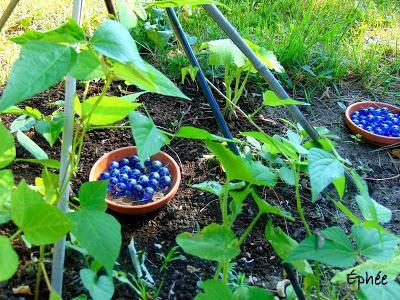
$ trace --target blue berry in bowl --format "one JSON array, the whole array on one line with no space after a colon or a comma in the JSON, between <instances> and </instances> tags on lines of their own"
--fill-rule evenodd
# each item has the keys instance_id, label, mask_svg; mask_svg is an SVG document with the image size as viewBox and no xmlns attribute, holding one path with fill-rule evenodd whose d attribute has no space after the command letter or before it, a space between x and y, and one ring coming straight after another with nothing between
<instances>
[{"instance_id":1,"label":"blue berry in bowl","mask_svg":"<svg viewBox=\"0 0 400 300\"><path fill-rule=\"evenodd\" d=\"M110 178L110 173L106 171L102 173L99 178L101 179L99 180L106 180Z\"/></svg>"},{"instance_id":2,"label":"blue berry in bowl","mask_svg":"<svg viewBox=\"0 0 400 300\"><path fill-rule=\"evenodd\" d=\"M154 189L155 190L157 190L159 186L159 182L155 179L150 179L148 182L148 186Z\"/></svg>"},{"instance_id":3,"label":"blue berry in bowl","mask_svg":"<svg viewBox=\"0 0 400 300\"><path fill-rule=\"evenodd\" d=\"M118 185L118 178L116 177L111 177L110 180L110 184L116 185L117 183Z\"/></svg>"},{"instance_id":4,"label":"blue berry in bowl","mask_svg":"<svg viewBox=\"0 0 400 300\"><path fill-rule=\"evenodd\" d=\"M119 191L115 191L115 195L116 197L120 197L123 196L124 193Z\"/></svg>"},{"instance_id":5,"label":"blue berry in bowl","mask_svg":"<svg viewBox=\"0 0 400 300\"><path fill-rule=\"evenodd\" d=\"M131 193L134 198L142 198L143 192L143 187L139 184L135 184L132 189Z\"/></svg>"},{"instance_id":6,"label":"blue berry in bowl","mask_svg":"<svg viewBox=\"0 0 400 300\"><path fill-rule=\"evenodd\" d=\"M120 166L118 162L114 161L112 163L111 161L110 167L109 165L110 170L118 169Z\"/></svg>"},{"instance_id":7,"label":"blue berry in bowl","mask_svg":"<svg viewBox=\"0 0 400 300\"><path fill-rule=\"evenodd\" d=\"M387 124L383 123L384 124L380 124L382 125L380 126L385 135L387 134L390 128L391 127Z\"/></svg>"},{"instance_id":8,"label":"blue berry in bowl","mask_svg":"<svg viewBox=\"0 0 400 300\"><path fill-rule=\"evenodd\" d=\"M370 114L366 116L366 120L369 122L373 121L375 117L374 115Z\"/></svg>"},{"instance_id":9,"label":"blue berry in bowl","mask_svg":"<svg viewBox=\"0 0 400 300\"><path fill-rule=\"evenodd\" d=\"M383 129L382 131L381 127L377 127L373 129L375 130L373 131L375 134L383 136L384 134Z\"/></svg>"},{"instance_id":10,"label":"blue berry in bowl","mask_svg":"<svg viewBox=\"0 0 400 300\"><path fill-rule=\"evenodd\" d=\"M130 177L134 179L138 179L142 174L142 172L141 171L137 169L133 169L130 175Z\"/></svg>"},{"instance_id":11,"label":"blue berry in bowl","mask_svg":"<svg viewBox=\"0 0 400 300\"><path fill-rule=\"evenodd\" d=\"M362 115L367 115L369 112L367 108L362 109L360 112Z\"/></svg>"},{"instance_id":12,"label":"blue berry in bowl","mask_svg":"<svg viewBox=\"0 0 400 300\"><path fill-rule=\"evenodd\" d=\"M162 188L169 187L171 185L172 181L170 176L161 176L159 184L161 189Z\"/></svg>"},{"instance_id":13,"label":"blue berry in bowl","mask_svg":"<svg viewBox=\"0 0 400 300\"><path fill-rule=\"evenodd\" d=\"M122 174L126 174L130 175L132 171L132 169L127 165L123 166L120 170L121 175Z\"/></svg>"},{"instance_id":14,"label":"blue berry in bowl","mask_svg":"<svg viewBox=\"0 0 400 300\"><path fill-rule=\"evenodd\" d=\"M364 129L364 127L367 127L362 124L359 124L358 127L362 129Z\"/></svg>"},{"instance_id":15,"label":"blue berry in bowl","mask_svg":"<svg viewBox=\"0 0 400 300\"><path fill-rule=\"evenodd\" d=\"M141 163L139 162L135 164L134 168L137 169L142 173L146 170L145 169Z\"/></svg>"},{"instance_id":16,"label":"blue berry in bowl","mask_svg":"<svg viewBox=\"0 0 400 300\"><path fill-rule=\"evenodd\" d=\"M151 173L150 174L149 179L154 179L158 181L159 181L161 176L160 175L158 172L153 172Z\"/></svg>"},{"instance_id":17,"label":"blue berry in bowl","mask_svg":"<svg viewBox=\"0 0 400 300\"><path fill-rule=\"evenodd\" d=\"M147 175L141 175L138 180L138 183L142 185L143 186L147 186L149 182L149 179Z\"/></svg>"},{"instance_id":18,"label":"blue berry in bowl","mask_svg":"<svg viewBox=\"0 0 400 300\"><path fill-rule=\"evenodd\" d=\"M375 116L373 120L373 123L376 125L380 125L384 119L382 116Z\"/></svg>"},{"instance_id":19,"label":"blue berry in bowl","mask_svg":"<svg viewBox=\"0 0 400 300\"><path fill-rule=\"evenodd\" d=\"M110 175L112 177L118 177L121 173L119 169L113 169Z\"/></svg>"},{"instance_id":20,"label":"blue berry in bowl","mask_svg":"<svg viewBox=\"0 0 400 300\"><path fill-rule=\"evenodd\" d=\"M356 118L352 120L354 124L359 125L357 124L361 124L360 123L359 119ZM363 121L365 121L364 119Z\"/></svg>"},{"instance_id":21,"label":"blue berry in bowl","mask_svg":"<svg viewBox=\"0 0 400 300\"><path fill-rule=\"evenodd\" d=\"M364 125L365 126L370 123L371 122L369 122L366 120L360 120L359 123L360 125Z\"/></svg>"},{"instance_id":22,"label":"blue berry in bowl","mask_svg":"<svg viewBox=\"0 0 400 300\"><path fill-rule=\"evenodd\" d=\"M119 162L120 167L126 166L129 165L129 159L125 158L122 158Z\"/></svg>"},{"instance_id":23,"label":"blue berry in bowl","mask_svg":"<svg viewBox=\"0 0 400 300\"><path fill-rule=\"evenodd\" d=\"M353 113L351 117L358 117L360 115L360 111L357 111L353 112Z\"/></svg>"},{"instance_id":24,"label":"blue berry in bowl","mask_svg":"<svg viewBox=\"0 0 400 300\"><path fill-rule=\"evenodd\" d=\"M151 187L146 187L143 192L142 200L144 201L148 201L152 199L154 195L154 189Z\"/></svg>"},{"instance_id":25,"label":"blue berry in bowl","mask_svg":"<svg viewBox=\"0 0 400 300\"><path fill-rule=\"evenodd\" d=\"M362 120L366 120L367 119L367 115L363 115L365 114L359 116L359 118L360 122Z\"/></svg>"},{"instance_id":26,"label":"blue berry in bowl","mask_svg":"<svg viewBox=\"0 0 400 300\"><path fill-rule=\"evenodd\" d=\"M375 116L381 115L381 109L377 108L378 109L376 109L371 113Z\"/></svg>"},{"instance_id":27,"label":"blue berry in bowl","mask_svg":"<svg viewBox=\"0 0 400 300\"><path fill-rule=\"evenodd\" d=\"M135 166L136 163L140 162L140 160L138 156L136 155L134 155L129 159L130 163L131 166Z\"/></svg>"},{"instance_id":28,"label":"blue berry in bowl","mask_svg":"<svg viewBox=\"0 0 400 300\"><path fill-rule=\"evenodd\" d=\"M393 125L390 130L390 134L394 136L398 136L398 135L400 132L400 126L396 125Z\"/></svg>"},{"instance_id":29,"label":"blue berry in bowl","mask_svg":"<svg viewBox=\"0 0 400 300\"><path fill-rule=\"evenodd\" d=\"M144 163L145 168L146 167L150 167L151 163L151 159L149 158L147 158Z\"/></svg>"},{"instance_id":30,"label":"blue berry in bowl","mask_svg":"<svg viewBox=\"0 0 400 300\"><path fill-rule=\"evenodd\" d=\"M399 118L393 117L391 121L394 123L392 124L398 125L399 123Z\"/></svg>"},{"instance_id":31,"label":"blue berry in bowl","mask_svg":"<svg viewBox=\"0 0 400 300\"><path fill-rule=\"evenodd\" d=\"M370 125L368 127L367 125L364 129L370 132L373 132L374 127Z\"/></svg>"},{"instance_id":32,"label":"blue berry in bowl","mask_svg":"<svg viewBox=\"0 0 400 300\"><path fill-rule=\"evenodd\" d=\"M395 117L393 113L389 113L384 117L388 120L391 120Z\"/></svg>"},{"instance_id":33,"label":"blue berry in bowl","mask_svg":"<svg viewBox=\"0 0 400 300\"><path fill-rule=\"evenodd\" d=\"M156 172L154 171L158 171L162 166L162 163L160 161L156 160L152 162L151 165L151 171Z\"/></svg>"},{"instance_id":34,"label":"blue berry in bowl","mask_svg":"<svg viewBox=\"0 0 400 300\"><path fill-rule=\"evenodd\" d=\"M390 111L387 107L383 107L379 110L381 110L381 114L383 115L387 115Z\"/></svg>"},{"instance_id":35,"label":"blue berry in bowl","mask_svg":"<svg viewBox=\"0 0 400 300\"><path fill-rule=\"evenodd\" d=\"M127 184L127 188L130 190L132 190L134 185L138 183L137 182L135 179L131 178L129 180L128 178Z\"/></svg>"},{"instance_id":36,"label":"blue berry in bowl","mask_svg":"<svg viewBox=\"0 0 400 300\"><path fill-rule=\"evenodd\" d=\"M118 177L118 181L123 183L127 183L128 179L129 181L129 176L126 174L122 174Z\"/></svg>"},{"instance_id":37,"label":"blue berry in bowl","mask_svg":"<svg viewBox=\"0 0 400 300\"><path fill-rule=\"evenodd\" d=\"M117 185L117 190L120 191L125 191L127 187L127 185L125 183L121 182L120 181Z\"/></svg>"},{"instance_id":38,"label":"blue berry in bowl","mask_svg":"<svg viewBox=\"0 0 400 300\"><path fill-rule=\"evenodd\" d=\"M367 108L368 112L371 114L375 111L375 108L371 106Z\"/></svg>"},{"instance_id":39,"label":"blue berry in bowl","mask_svg":"<svg viewBox=\"0 0 400 300\"><path fill-rule=\"evenodd\" d=\"M107 188L107 191L110 192L114 191L115 190L115 186L113 184L109 184Z\"/></svg>"},{"instance_id":40,"label":"blue berry in bowl","mask_svg":"<svg viewBox=\"0 0 400 300\"><path fill-rule=\"evenodd\" d=\"M161 176L170 176L170 172L168 168L167 167L163 167L159 169L158 172Z\"/></svg>"}]
</instances>

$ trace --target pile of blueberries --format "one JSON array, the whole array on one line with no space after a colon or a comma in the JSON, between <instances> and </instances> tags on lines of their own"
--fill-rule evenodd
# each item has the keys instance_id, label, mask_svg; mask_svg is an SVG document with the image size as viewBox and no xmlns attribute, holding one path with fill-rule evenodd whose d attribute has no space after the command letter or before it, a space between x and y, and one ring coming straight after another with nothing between
<instances>
[{"instance_id":1,"label":"pile of blueberries","mask_svg":"<svg viewBox=\"0 0 400 300\"><path fill-rule=\"evenodd\" d=\"M152 201L155 192L162 191L170 187L172 182L170 172L167 166L163 165L160 161L156 160L146 159L143 166L140 162L139 158L136 154L131 157L123 158L120 160L111 162L108 169L100 175L99 180L105 180L109 179L108 191L118 197L126 196L134 198L141 204Z\"/></svg>"},{"instance_id":2,"label":"pile of blueberries","mask_svg":"<svg viewBox=\"0 0 400 300\"><path fill-rule=\"evenodd\" d=\"M389 109L385 107L379 108L372 107L368 107L354 112L351 116L351 121L359 127L372 133L383 136L394 137L400 137L400 118L399 114L392 113Z\"/></svg>"}]
</instances>

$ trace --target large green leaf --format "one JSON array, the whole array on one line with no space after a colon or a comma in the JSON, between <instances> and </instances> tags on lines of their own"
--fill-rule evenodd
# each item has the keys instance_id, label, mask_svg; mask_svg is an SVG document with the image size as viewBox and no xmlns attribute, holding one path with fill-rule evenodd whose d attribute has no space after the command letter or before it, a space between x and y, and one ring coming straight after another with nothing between
<instances>
[{"instance_id":1,"label":"large green leaf","mask_svg":"<svg viewBox=\"0 0 400 300\"><path fill-rule=\"evenodd\" d=\"M80 269L80 277L84 286L88 290L91 297L96 300L110 300L114 293L114 285L111 277L103 275L97 277L97 274L93 271L89 269Z\"/></svg>"},{"instance_id":2,"label":"large green leaf","mask_svg":"<svg viewBox=\"0 0 400 300\"><path fill-rule=\"evenodd\" d=\"M127 2L127 0L117 0L116 3L117 3L119 20L120 22L125 28L130 29L136 27L137 23L137 17L135 13L131 10Z\"/></svg>"},{"instance_id":3,"label":"large green leaf","mask_svg":"<svg viewBox=\"0 0 400 300\"><path fill-rule=\"evenodd\" d=\"M144 62L140 56L135 42L126 28L118 22L113 20L106 20L95 32L90 42L98 52L108 57L125 64L129 63L134 65L137 68L142 69Z\"/></svg>"},{"instance_id":4,"label":"large green leaf","mask_svg":"<svg viewBox=\"0 0 400 300\"><path fill-rule=\"evenodd\" d=\"M8 205L10 199L10 195L13 188L14 183L14 179L13 174L11 170L5 169L7 170L0 170L0 212L6 210L6 205ZM0 220L0 224L2 223Z\"/></svg>"},{"instance_id":5,"label":"large green leaf","mask_svg":"<svg viewBox=\"0 0 400 300\"><path fill-rule=\"evenodd\" d=\"M394 237L383 233L375 229L367 229L360 225L353 225L351 234L355 240L357 248L360 254L374 260L379 261L386 260L391 258L395 256L395 251L400 242L399 238Z\"/></svg>"},{"instance_id":6,"label":"large green leaf","mask_svg":"<svg viewBox=\"0 0 400 300\"><path fill-rule=\"evenodd\" d=\"M344 168L341 162L332 154L323 150L316 148L312 148L309 152L308 159L309 163L308 170L310 178L311 187L312 195L312 200L315 201L319 193L321 192L330 184L336 179L341 178L344 174Z\"/></svg>"},{"instance_id":7,"label":"large green leaf","mask_svg":"<svg viewBox=\"0 0 400 300\"><path fill-rule=\"evenodd\" d=\"M357 295L357 300L378 300L376 299L385 300L394 300L399 298L400 292L400 284L395 281L388 281L386 285L380 284L381 285L363 284L361 287ZM375 276L378 272L373 273L369 273L369 275Z\"/></svg>"},{"instance_id":8,"label":"large green leaf","mask_svg":"<svg viewBox=\"0 0 400 300\"><path fill-rule=\"evenodd\" d=\"M295 220L291 215L291 214L287 212L282 210L280 207L271 205L259 196L256 191L252 190L252 196L257 205L260 212L265 213L278 215L284 217L293 221Z\"/></svg>"},{"instance_id":9,"label":"large green leaf","mask_svg":"<svg viewBox=\"0 0 400 300\"><path fill-rule=\"evenodd\" d=\"M136 86L143 90L150 92L168 96L177 97L190 100L189 98L182 93L168 78L150 64L143 62L143 67L139 68L132 64L123 64L116 61L111 61L110 63L113 68L113 74L118 77L126 81L127 84Z\"/></svg>"},{"instance_id":10,"label":"large green leaf","mask_svg":"<svg viewBox=\"0 0 400 300\"><path fill-rule=\"evenodd\" d=\"M18 256L14 249L12 248L12 244L8 238L4 236L0 236L0 282L6 281L14 275L18 268L19 260Z\"/></svg>"},{"instance_id":11,"label":"large green leaf","mask_svg":"<svg viewBox=\"0 0 400 300\"><path fill-rule=\"evenodd\" d=\"M186 232L179 234L176 239L179 246L187 253L208 260L223 262L234 258L240 254L240 249L234 233L231 229L221 225L212 223L202 229L202 231L198 234L193 234Z\"/></svg>"},{"instance_id":12,"label":"large green leaf","mask_svg":"<svg viewBox=\"0 0 400 300\"><path fill-rule=\"evenodd\" d=\"M196 295L195 300L232 300L233 296L232 292L228 286L223 282L215 279L210 279L206 280L200 284L200 288L204 290L204 292Z\"/></svg>"},{"instance_id":13,"label":"large green leaf","mask_svg":"<svg viewBox=\"0 0 400 300\"><path fill-rule=\"evenodd\" d=\"M30 138L20 131L18 131L17 134L17 139L20 145L24 148L37 159L44 160L50 159L49 158L46 152L41 148L33 141Z\"/></svg>"},{"instance_id":14,"label":"large green leaf","mask_svg":"<svg viewBox=\"0 0 400 300\"><path fill-rule=\"evenodd\" d=\"M283 73L284 69L273 52L268 50L253 43L248 40L245 40L246 42L255 53L260 60L270 69L275 71L279 73Z\"/></svg>"},{"instance_id":15,"label":"large green leaf","mask_svg":"<svg viewBox=\"0 0 400 300\"><path fill-rule=\"evenodd\" d=\"M253 176L255 180L254 183L258 185L266 186L271 187L275 186L277 181L277 176L271 169L264 165L260 162L251 160L252 161L245 161L245 162Z\"/></svg>"},{"instance_id":16,"label":"large green leaf","mask_svg":"<svg viewBox=\"0 0 400 300\"><path fill-rule=\"evenodd\" d=\"M283 232L280 227L274 227L270 219L265 230L265 237L282 260L286 259L289 255L299 244L289 236ZM297 271L304 275L309 273L313 273L312 268L306 260L299 260L297 261L293 261L291 262Z\"/></svg>"},{"instance_id":17,"label":"large green leaf","mask_svg":"<svg viewBox=\"0 0 400 300\"><path fill-rule=\"evenodd\" d=\"M352 265L356 259L356 254L350 241L341 228L334 226L336 227L330 227L324 230L318 235L313 235L308 237L301 242L297 248L296 247L284 261L291 262L303 259L318 261L332 266L341 267L346 267Z\"/></svg>"},{"instance_id":18,"label":"large green leaf","mask_svg":"<svg viewBox=\"0 0 400 300\"><path fill-rule=\"evenodd\" d=\"M105 211L107 207L105 199L107 192L108 180L101 180L103 181L86 182L82 184L79 190L78 194L80 202L80 207L83 209L90 210Z\"/></svg>"},{"instance_id":19,"label":"large green leaf","mask_svg":"<svg viewBox=\"0 0 400 300\"><path fill-rule=\"evenodd\" d=\"M224 141L230 141L232 140L222 137L212 134L206 130L204 129L194 127L190 126L182 126L175 135L175 137L193 139L205 140Z\"/></svg>"},{"instance_id":20,"label":"large green leaf","mask_svg":"<svg viewBox=\"0 0 400 300\"><path fill-rule=\"evenodd\" d=\"M11 133L13 133L19 131L25 132L29 130L33 127L34 127L37 122L37 121L35 118L27 116L28 115L22 115L18 117L11 123L10 128Z\"/></svg>"},{"instance_id":21,"label":"large green leaf","mask_svg":"<svg viewBox=\"0 0 400 300\"><path fill-rule=\"evenodd\" d=\"M50 145L51 146L53 146L58 139L63 129L65 121L65 118L63 116L55 118L51 121L41 121L36 125L36 129L46 140Z\"/></svg>"},{"instance_id":22,"label":"large green leaf","mask_svg":"<svg viewBox=\"0 0 400 300\"><path fill-rule=\"evenodd\" d=\"M16 150L15 146L14 139L11 133L0 123L0 135L2 140L0 144L0 169L3 168L7 166L15 159L16 155Z\"/></svg>"},{"instance_id":23,"label":"large green leaf","mask_svg":"<svg viewBox=\"0 0 400 300\"><path fill-rule=\"evenodd\" d=\"M79 53L78 53L76 62L74 66L69 73L73 77L79 80L91 80L102 77L104 73L99 59L94 51L90 49L86 49Z\"/></svg>"},{"instance_id":24,"label":"large green leaf","mask_svg":"<svg viewBox=\"0 0 400 300\"><path fill-rule=\"evenodd\" d=\"M21 51L20 56L13 66L10 75L9 80L0 100L0 112L52 86L60 81L69 71L75 62L76 57L76 53L74 49L66 46L44 42L39 42L35 41L24 44Z\"/></svg>"},{"instance_id":25,"label":"large green leaf","mask_svg":"<svg viewBox=\"0 0 400 300\"><path fill-rule=\"evenodd\" d=\"M219 183L220 182L212 181L207 181L197 184L193 184L192 187L198 189L209 192L217 196L221 196L224 190L224 186ZM235 190L243 188L246 184L247 183L241 182L230 182L229 185L229 190Z\"/></svg>"},{"instance_id":26,"label":"large green leaf","mask_svg":"<svg viewBox=\"0 0 400 300\"><path fill-rule=\"evenodd\" d=\"M31 243L37 245L43 245L55 243L69 232L74 224L58 209L44 202L39 194L29 188L25 181L22 181L16 190L11 193L11 212L14 223L22 229L27 240Z\"/></svg>"},{"instance_id":27,"label":"large green leaf","mask_svg":"<svg viewBox=\"0 0 400 300\"><path fill-rule=\"evenodd\" d=\"M269 291L263 288L254 286L242 286L240 287L234 291L233 296L233 300L262 300L260 299L267 300L274 300L275 298L273 294Z\"/></svg>"},{"instance_id":28,"label":"large green leaf","mask_svg":"<svg viewBox=\"0 0 400 300\"><path fill-rule=\"evenodd\" d=\"M231 66L233 65L239 68L245 65L248 61L246 57L234 43L229 39L221 39L219 40L215 40L205 43L201 46L201 50L202 49L208 48L209 52L209 56L208 61L209 65L214 66L227 66L225 65Z\"/></svg>"},{"instance_id":29,"label":"large green leaf","mask_svg":"<svg viewBox=\"0 0 400 300\"><path fill-rule=\"evenodd\" d=\"M271 106L276 107L276 106L293 105L311 105L308 103L299 101L291 99L280 99L274 92L269 90L270 91L265 91L263 94L263 105L267 106Z\"/></svg>"},{"instance_id":30,"label":"large green leaf","mask_svg":"<svg viewBox=\"0 0 400 300\"><path fill-rule=\"evenodd\" d=\"M88 209L82 209L79 211L68 214L70 218L76 225L71 231L81 246L87 250L89 254L102 264L110 276L115 263L115 262L119 255L121 244L121 227L117 220L112 216L101 211Z\"/></svg>"},{"instance_id":31,"label":"large green leaf","mask_svg":"<svg viewBox=\"0 0 400 300\"><path fill-rule=\"evenodd\" d=\"M70 18L67 22L60 27L54 30L46 32L32 31L28 31L20 36L12 38L11 37L11 41L22 45L34 41L38 41L45 42L62 44L67 43L76 43L85 40L85 33L76 22L76 21Z\"/></svg>"},{"instance_id":32,"label":"large green leaf","mask_svg":"<svg viewBox=\"0 0 400 300\"><path fill-rule=\"evenodd\" d=\"M295 185L296 176L295 172L292 167L288 166L284 166L279 169L279 177L287 184L293 186Z\"/></svg>"},{"instance_id":33,"label":"large green leaf","mask_svg":"<svg viewBox=\"0 0 400 300\"><path fill-rule=\"evenodd\" d=\"M109 96L104 96L98 104L94 110L93 109L96 102L99 96L95 96L85 100L82 104L83 113L87 116L91 111L92 113L90 117L89 124L96 125L106 125L114 123L123 119L130 113L141 105L140 103L133 103L122 99L117 97Z\"/></svg>"},{"instance_id":34,"label":"large green leaf","mask_svg":"<svg viewBox=\"0 0 400 300\"><path fill-rule=\"evenodd\" d=\"M374 220L376 215L376 217L377 221L381 223L386 223L390 221L392 217L392 211L388 208L382 205L377 202L367 194L363 193L365 194L359 195L357 195L355 200L363 216L366 220Z\"/></svg>"},{"instance_id":35,"label":"large green leaf","mask_svg":"<svg viewBox=\"0 0 400 300\"><path fill-rule=\"evenodd\" d=\"M139 157L142 164L149 157L159 152L164 145L169 143L168 139L155 125L151 119L145 116L140 113L135 111L129 114L129 118L132 132L138 152Z\"/></svg>"}]
</instances>

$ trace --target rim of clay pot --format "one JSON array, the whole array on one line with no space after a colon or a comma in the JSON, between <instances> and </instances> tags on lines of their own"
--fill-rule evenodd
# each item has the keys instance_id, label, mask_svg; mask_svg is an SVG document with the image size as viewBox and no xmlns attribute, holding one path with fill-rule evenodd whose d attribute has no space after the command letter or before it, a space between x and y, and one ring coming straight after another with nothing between
<instances>
[{"instance_id":1,"label":"rim of clay pot","mask_svg":"<svg viewBox=\"0 0 400 300\"><path fill-rule=\"evenodd\" d=\"M394 105L386 103L381 102L369 101L361 101L363 102L358 102L348 106L345 112L345 121L347 125L353 133L361 135L365 141L371 144L381 146L386 145L390 145L400 143L400 137L391 137L381 136L370 132L359 127L351 120L351 116L353 112L370 106L380 108L385 107L389 109L393 113L400 113L400 108Z\"/></svg>"},{"instance_id":2,"label":"rim of clay pot","mask_svg":"<svg viewBox=\"0 0 400 300\"><path fill-rule=\"evenodd\" d=\"M160 160L162 163L167 165L171 173L172 185L168 193L158 200L141 205L128 205L120 204L106 198L106 203L111 210L124 214L138 215L153 212L166 204L173 199L178 189L181 179L181 174L179 166L171 156L161 150L150 158L153 159ZM110 152L106 153L97 160L90 171L89 181L97 181L100 174L106 170L112 161L117 160L137 154L137 148L134 146L119 148Z\"/></svg>"}]
</instances>

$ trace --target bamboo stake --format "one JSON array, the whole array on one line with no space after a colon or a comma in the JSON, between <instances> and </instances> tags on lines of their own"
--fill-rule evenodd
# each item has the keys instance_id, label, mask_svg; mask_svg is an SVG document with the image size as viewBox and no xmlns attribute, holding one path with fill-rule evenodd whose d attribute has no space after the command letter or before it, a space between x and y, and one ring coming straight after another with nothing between
<instances>
[{"instance_id":1,"label":"bamboo stake","mask_svg":"<svg viewBox=\"0 0 400 300\"><path fill-rule=\"evenodd\" d=\"M19 2L19 0L11 0L3 13L0 19L0 32L3 28L3 27L15 8Z\"/></svg>"}]
</instances>

